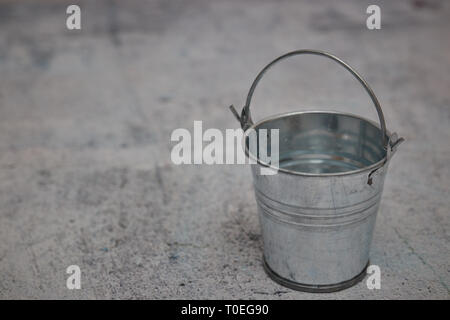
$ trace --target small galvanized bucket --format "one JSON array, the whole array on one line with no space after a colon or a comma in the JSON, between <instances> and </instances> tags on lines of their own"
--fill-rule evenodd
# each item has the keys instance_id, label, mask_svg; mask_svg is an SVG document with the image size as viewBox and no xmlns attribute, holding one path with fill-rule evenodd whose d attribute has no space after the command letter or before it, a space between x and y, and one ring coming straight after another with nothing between
<instances>
[{"instance_id":1,"label":"small galvanized bucket","mask_svg":"<svg viewBox=\"0 0 450 320\"><path fill-rule=\"evenodd\" d=\"M248 134L245 139L246 155L258 163L251 165L264 245L263 265L268 275L277 282L293 289L311 292L333 292L352 286L364 278L369 259L369 253L371 240L389 161L398 146L404 139L387 131L381 107L372 90L363 78L347 64L331 54L313 50L298 50L286 54L272 61L258 74L251 87L240 117L234 107L230 107L244 130L279 129L279 165L275 167L262 161L249 150ZM355 115L329 111L295 112L271 117L254 124L250 115L250 102L256 86L266 71L282 59L301 54L311 54L327 57L339 63L358 79L372 99L378 114L380 125ZM260 167L268 167L279 171L274 175L261 175Z\"/></svg>"}]
</instances>

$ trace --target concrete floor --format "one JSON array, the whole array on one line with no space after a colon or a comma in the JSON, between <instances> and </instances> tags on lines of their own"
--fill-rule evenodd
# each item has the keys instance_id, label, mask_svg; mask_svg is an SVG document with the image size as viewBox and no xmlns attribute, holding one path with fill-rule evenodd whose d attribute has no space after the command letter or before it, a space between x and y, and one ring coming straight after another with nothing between
<instances>
[{"instance_id":1,"label":"concrete floor","mask_svg":"<svg viewBox=\"0 0 450 320\"><path fill-rule=\"evenodd\" d=\"M150 1L79 1L82 11L82 31L68 31L65 25L67 2L49 1L0 1L0 299L57 298L71 299L166 298L345 299L449 298L450 177L450 3L445 1L380 1L383 29L370 31L365 26L366 8L373 1ZM266 276L260 264L262 245L249 167L239 165L173 165L170 159L171 133L176 128L192 129L194 120L203 120L203 128L235 128L239 125L227 109L228 104L242 105L254 75L271 59L292 49L311 48L329 51L349 62L366 78L380 99L389 128L407 138L390 164L371 251L371 263L381 267L381 290L368 290L364 282L342 292L321 295L296 292L277 285ZM256 119L275 113L317 106L357 113L375 120L377 115L363 89L343 69L317 57L301 57L274 68L257 90L253 104ZM65 269L75 263L82 271L82 290L67 290Z\"/></svg>"}]
</instances>

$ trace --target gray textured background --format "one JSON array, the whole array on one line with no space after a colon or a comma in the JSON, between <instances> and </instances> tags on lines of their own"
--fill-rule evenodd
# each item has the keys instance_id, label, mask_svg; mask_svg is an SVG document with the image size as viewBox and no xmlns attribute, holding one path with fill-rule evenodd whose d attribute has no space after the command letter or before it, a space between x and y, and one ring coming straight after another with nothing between
<instances>
[{"instance_id":1,"label":"gray textured background","mask_svg":"<svg viewBox=\"0 0 450 320\"><path fill-rule=\"evenodd\" d=\"M258 298L262 299L369 298L449 298L450 274L449 258L450 164L450 2L440 1L162 1L134 1L71 1L82 6L82 31L68 31L65 26L67 3L60 1L0 1L0 298ZM276 56L299 47L327 50L349 62L368 80L381 102L389 128L407 138L390 165L372 246L371 262L380 266L382 273L382 290L369 291L364 282L339 293L319 295L295 292L269 281L260 264L261 242L250 171L246 166L174 166L170 159L170 133L176 128L192 128L194 120L203 120L204 128L235 128L239 126L226 107L232 103L240 107L256 72ZM315 56L290 60L271 71L256 92L253 106L255 119L272 114L315 106L358 113L376 120L376 113L364 91L343 69ZM382 30L372 31L365 29L366 9L370 3L382 6ZM82 290L68 291L65 286L67 265L78 264L82 271Z\"/></svg>"}]
</instances>

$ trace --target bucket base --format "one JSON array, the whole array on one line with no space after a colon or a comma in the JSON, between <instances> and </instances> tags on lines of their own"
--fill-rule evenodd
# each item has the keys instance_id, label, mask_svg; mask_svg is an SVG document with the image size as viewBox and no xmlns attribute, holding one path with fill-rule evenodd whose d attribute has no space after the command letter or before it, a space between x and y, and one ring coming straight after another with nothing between
<instances>
[{"instance_id":1,"label":"bucket base","mask_svg":"<svg viewBox=\"0 0 450 320\"><path fill-rule=\"evenodd\" d=\"M265 257L263 257L263 265L264 269L270 278L279 284L288 288L299 291L314 293L329 293L339 291L350 287L358 283L364 278L366 274L366 270L369 264L369 260L364 269L358 275L351 279L341 282L335 284L323 285L318 285L304 284L298 283L288 279L282 277L273 271L266 262Z\"/></svg>"}]
</instances>

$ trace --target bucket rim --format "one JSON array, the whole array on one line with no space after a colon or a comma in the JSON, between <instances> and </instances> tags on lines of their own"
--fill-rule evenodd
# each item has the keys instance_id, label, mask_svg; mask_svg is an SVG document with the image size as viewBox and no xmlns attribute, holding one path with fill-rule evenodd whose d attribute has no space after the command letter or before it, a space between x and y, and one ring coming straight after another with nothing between
<instances>
[{"instance_id":1,"label":"bucket rim","mask_svg":"<svg viewBox=\"0 0 450 320\"><path fill-rule=\"evenodd\" d=\"M376 163L357 169L343 172L325 173L312 173L296 171L274 166L270 164L261 161L260 159L249 152L246 142L249 132L264 123L294 115L305 114L336 114L355 118L366 122L374 126L382 132L380 125L374 121L351 113L331 110L312 110L308 111L294 111L276 114L264 118L253 124L245 130L243 140L245 155L260 165L274 170L278 172L282 172L286 174L301 176L316 177L320 177L343 176L361 173L368 171L373 171L384 166L388 158L388 153L386 149L384 157ZM386 129L386 137L388 140L392 134Z\"/></svg>"}]
</instances>

